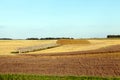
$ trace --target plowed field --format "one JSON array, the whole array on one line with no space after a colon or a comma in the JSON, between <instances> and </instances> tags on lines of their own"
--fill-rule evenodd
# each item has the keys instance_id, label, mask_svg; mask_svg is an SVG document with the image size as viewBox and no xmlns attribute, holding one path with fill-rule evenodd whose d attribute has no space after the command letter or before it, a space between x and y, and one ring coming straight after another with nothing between
<instances>
[{"instance_id":1,"label":"plowed field","mask_svg":"<svg viewBox=\"0 0 120 80\"><path fill-rule=\"evenodd\" d=\"M90 51L86 51L87 55L86 53L85 55L83 51L81 55L81 51L79 52L72 52L69 54L70 53L61 53L53 55L46 54L44 55L36 54L31 54L12 56L1 56L0 59L0 73L24 73L33 74L50 75L62 75L60 76L67 75L72 75L79 76L83 75L92 76L120 76L120 54L119 50L120 46L118 44L117 46L113 46L102 49L96 50L95 54L91 54L93 53ZM104 50L104 52L99 52L99 50ZM62 54L63 55L60 55L58 54ZM110 52L113 51L115 52ZM70 55L73 54L75 55ZM100 54L97 54L98 53Z\"/></svg>"}]
</instances>

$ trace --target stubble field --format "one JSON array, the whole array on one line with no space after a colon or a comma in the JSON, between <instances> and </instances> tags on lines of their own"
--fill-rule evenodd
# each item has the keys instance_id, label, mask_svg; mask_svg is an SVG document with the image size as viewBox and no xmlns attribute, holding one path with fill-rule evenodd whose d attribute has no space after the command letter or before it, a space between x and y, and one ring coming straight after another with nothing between
<instances>
[{"instance_id":1,"label":"stubble field","mask_svg":"<svg viewBox=\"0 0 120 80\"><path fill-rule=\"evenodd\" d=\"M16 50L18 48L22 48L31 46L35 46L39 45L46 44L56 43L56 40L39 40L41 41L37 40L0 40L0 55L14 55L16 54L11 54L11 52Z\"/></svg>"}]
</instances>

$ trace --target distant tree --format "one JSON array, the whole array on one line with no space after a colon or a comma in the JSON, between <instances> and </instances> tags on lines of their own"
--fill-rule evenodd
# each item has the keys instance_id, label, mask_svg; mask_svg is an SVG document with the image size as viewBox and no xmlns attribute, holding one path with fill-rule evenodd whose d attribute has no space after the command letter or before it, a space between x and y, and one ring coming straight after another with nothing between
<instances>
[{"instance_id":1,"label":"distant tree","mask_svg":"<svg viewBox=\"0 0 120 80\"><path fill-rule=\"evenodd\" d=\"M107 35L107 38L120 38L120 35Z\"/></svg>"},{"instance_id":2,"label":"distant tree","mask_svg":"<svg viewBox=\"0 0 120 80\"><path fill-rule=\"evenodd\" d=\"M73 38L68 38L64 37L58 38L60 37L56 38L52 37L47 37L45 38L40 38L40 40L53 40L64 39L75 39Z\"/></svg>"},{"instance_id":3,"label":"distant tree","mask_svg":"<svg viewBox=\"0 0 120 80\"><path fill-rule=\"evenodd\" d=\"M12 40L14 39L8 38L0 38L0 40Z\"/></svg>"},{"instance_id":4,"label":"distant tree","mask_svg":"<svg viewBox=\"0 0 120 80\"><path fill-rule=\"evenodd\" d=\"M25 40L39 40L39 38L28 38Z\"/></svg>"}]
</instances>

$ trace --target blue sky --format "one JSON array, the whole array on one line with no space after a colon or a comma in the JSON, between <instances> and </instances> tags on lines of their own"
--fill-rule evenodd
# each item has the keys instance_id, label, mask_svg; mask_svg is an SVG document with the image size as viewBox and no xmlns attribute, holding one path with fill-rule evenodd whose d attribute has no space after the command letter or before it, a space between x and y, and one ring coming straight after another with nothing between
<instances>
[{"instance_id":1,"label":"blue sky","mask_svg":"<svg viewBox=\"0 0 120 80\"><path fill-rule=\"evenodd\" d=\"M120 0L0 0L0 37L20 38L35 37L66 37L85 38L104 37L106 37L107 34L120 34Z\"/></svg>"}]
</instances>

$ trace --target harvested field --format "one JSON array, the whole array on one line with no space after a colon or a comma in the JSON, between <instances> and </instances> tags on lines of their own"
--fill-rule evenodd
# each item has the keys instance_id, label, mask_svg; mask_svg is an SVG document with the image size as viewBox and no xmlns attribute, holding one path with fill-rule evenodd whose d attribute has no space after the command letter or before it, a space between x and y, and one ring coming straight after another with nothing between
<instances>
[{"instance_id":1,"label":"harvested field","mask_svg":"<svg viewBox=\"0 0 120 80\"><path fill-rule=\"evenodd\" d=\"M117 77L115 76L120 76L120 53L105 53L103 54L96 54L78 55L74 55L56 56L42 56L38 55L34 56L31 55L27 56L24 55L20 56L6 56L0 57L0 73L23 73L32 74L49 75L53 75L66 76L64 75L80 76L84 75L89 76L112 76Z\"/></svg>"},{"instance_id":2,"label":"harvested field","mask_svg":"<svg viewBox=\"0 0 120 80\"><path fill-rule=\"evenodd\" d=\"M28 54L21 54L14 56L9 56L11 55L5 56L0 55L0 73L16 73L31 74L50 75L66 76L64 75L81 76L83 75L88 76L112 76L117 77L115 76L120 76L120 41L118 40L89 40L91 44L80 45L74 44L76 45L65 45L61 46L64 51L66 51L68 47L66 48L65 47L65 46L69 46L69 48L73 49L79 47L78 49L74 49L78 51L76 51L72 50L68 52L61 53L59 50L60 47L59 47L52 49L48 49L51 50L55 50L56 48L56 52L54 53L39 53L40 51L37 52L40 54L32 54L34 53ZM84 48L87 48L86 51ZM45 51L49 51L47 50L42 50ZM81 47L85 47L83 48L81 49ZM29 45L31 45L30 43ZM15 48L15 45L14 46Z\"/></svg>"},{"instance_id":3,"label":"harvested field","mask_svg":"<svg viewBox=\"0 0 120 80\"><path fill-rule=\"evenodd\" d=\"M56 42L56 40L0 40L0 55L15 55L10 53L12 52L19 48L24 47L34 46L38 45L49 44L55 44Z\"/></svg>"},{"instance_id":4,"label":"harvested field","mask_svg":"<svg viewBox=\"0 0 120 80\"><path fill-rule=\"evenodd\" d=\"M102 48L107 47L114 45L120 45L120 40L118 39L108 39L98 40L94 39L96 40L92 39L94 40L87 40L91 43L89 44L70 44L64 45L54 48L40 51L29 53L32 54L41 54L45 53L43 54L51 53L55 53L68 52L84 51L89 50L94 50Z\"/></svg>"},{"instance_id":5,"label":"harvested field","mask_svg":"<svg viewBox=\"0 0 120 80\"><path fill-rule=\"evenodd\" d=\"M48 56L60 56L69 55L67 56L72 55L79 55L92 54L98 54L111 53L115 53L120 52L120 45L111 45L113 46L104 47L99 49L93 50L79 51L73 52L69 52L55 53L41 54L23 54L26 55L34 55L35 57L35 55Z\"/></svg>"},{"instance_id":6,"label":"harvested field","mask_svg":"<svg viewBox=\"0 0 120 80\"><path fill-rule=\"evenodd\" d=\"M114 39L108 39L100 40L95 39L91 40L87 40L91 43L89 44L68 44L53 48L49 49L43 50L32 52L28 53L31 54L39 54L54 53L69 52L80 51L93 50L98 49L103 47L107 47L113 45L118 45L120 44L120 40L118 39L112 40ZM0 55L16 55L11 53L12 52L17 51L15 50L19 48L32 47L46 44L55 44L56 42L56 40L0 40Z\"/></svg>"}]
</instances>

